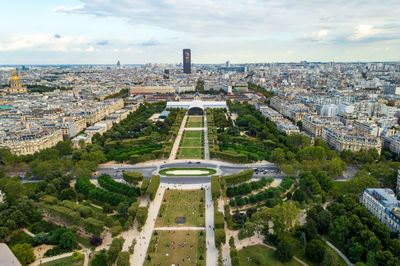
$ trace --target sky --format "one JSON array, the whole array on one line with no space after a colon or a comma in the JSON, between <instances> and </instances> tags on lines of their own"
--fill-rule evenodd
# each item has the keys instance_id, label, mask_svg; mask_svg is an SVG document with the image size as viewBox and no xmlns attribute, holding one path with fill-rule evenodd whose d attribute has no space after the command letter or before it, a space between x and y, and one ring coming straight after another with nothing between
<instances>
[{"instance_id":1,"label":"sky","mask_svg":"<svg viewBox=\"0 0 400 266\"><path fill-rule=\"evenodd\" d=\"M73 0L0 0L0 7L3 12L0 17L0 64L114 64L119 60L124 64L165 63L179 63L182 59L182 49L189 47L192 51L192 63L223 63L229 60L232 64L245 63L316 61L331 62L376 61L400 61L400 0L272 0Z\"/></svg>"}]
</instances>

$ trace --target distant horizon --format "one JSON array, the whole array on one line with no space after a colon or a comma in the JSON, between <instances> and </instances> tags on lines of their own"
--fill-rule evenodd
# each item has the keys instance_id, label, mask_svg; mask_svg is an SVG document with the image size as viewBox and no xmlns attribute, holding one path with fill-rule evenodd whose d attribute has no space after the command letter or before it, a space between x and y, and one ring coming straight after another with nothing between
<instances>
[{"instance_id":1,"label":"distant horizon","mask_svg":"<svg viewBox=\"0 0 400 266\"><path fill-rule=\"evenodd\" d=\"M400 59L399 61L316 61L300 60L302 61L272 62L260 62L238 63L230 63L230 65L244 65L267 64L300 64L304 62L315 64L327 64L331 63L340 64L358 64L381 63L396 64L400 63ZM95 64L87 63L74 63L42 64L10 64L0 64L0 67L11 67L34 66L116 66L117 62L113 63L93 63ZM120 66L143 66L149 64L179 65L183 63L175 63L153 62L148 62L146 63L120 63ZM226 62L219 63L192 63L192 66L198 66L211 65L209 66L225 65Z\"/></svg>"}]
</instances>

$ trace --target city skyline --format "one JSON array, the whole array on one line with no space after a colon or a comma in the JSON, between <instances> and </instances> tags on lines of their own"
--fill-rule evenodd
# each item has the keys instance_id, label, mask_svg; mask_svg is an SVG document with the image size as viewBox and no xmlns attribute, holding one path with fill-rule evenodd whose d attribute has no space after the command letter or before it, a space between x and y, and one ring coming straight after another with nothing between
<instances>
[{"instance_id":1,"label":"city skyline","mask_svg":"<svg viewBox=\"0 0 400 266\"><path fill-rule=\"evenodd\" d=\"M277 2L271 1L239 1L233 5L228 1L223 0L198 3L190 0L183 5L176 1L141 2L120 0L111 2L87 0L75 1L45 1L38 2L23 1L2 3L3 9L18 12L5 12L0 20L3 25L10 25L0 31L0 64L115 64L119 59L124 64L169 63L180 63L182 49L189 46L194 52L192 62L196 64L208 63L215 64L230 60L232 64L251 63L314 61L326 62L400 61L400 24L398 20L398 11L400 3L396 1L386 1L384 5L375 1L352 2L330 1L322 4L316 1L301 3L286 1Z\"/></svg>"}]
</instances>

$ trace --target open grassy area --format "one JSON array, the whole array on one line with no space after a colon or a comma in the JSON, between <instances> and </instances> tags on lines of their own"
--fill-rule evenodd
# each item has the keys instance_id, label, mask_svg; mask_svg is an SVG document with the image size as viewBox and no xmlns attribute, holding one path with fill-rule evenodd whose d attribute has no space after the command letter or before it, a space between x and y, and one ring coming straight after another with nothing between
<instances>
[{"instance_id":1,"label":"open grassy area","mask_svg":"<svg viewBox=\"0 0 400 266\"><path fill-rule=\"evenodd\" d=\"M203 154L203 148L180 148L179 150L178 159L201 159L204 157Z\"/></svg>"},{"instance_id":2,"label":"open grassy area","mask_svg":"<svg viewBox=\"0 0 400 266\"><path fill-rule=\"evenodd\" d=\"M155 226L157 227L170 226L204 226L205 222L204 190L166 190L164 196L162 204L159 211ZM185 219L184 223L176 224L176 218L183 218Z\"/></svg>"},{"instance_id":3,"label":"open grassy area","mask_svg":"<svg viewBox=\"0 0 400 266\"><path fill-rule=\"evenodd\" d=\"M194 138L199 139L201 138L203 134L203 130L185 130L183 136L183 138Z\"/></svg>"},{"instance_id":4,"label":"open grassy area","mask_svg":"<svg viewBox=\"0 0 400 266\"><path fill-rule=\"evenodd\" d=\"M44 263L41 265L46 266L82 266L84 262L84 260L79 260L81 261L75 262L72 257L73 256L69 257L68 257L55 260L50 262Z\"/></svg>"},{"instance_id":5,"label":"open grassy area","mask_svg":"<svg viewBox=\"0 0 400 266\"><path fill-rule=\"evenodd\" d=\"M78 242L87 248L91 248L92 246L89 239L87 239L77 235L76 237Z\"/></svg>"},{"instance_id":6,"label":"open grassy area","mask_svg":"<svg viewBox=\"0 0 400 266\"><path fill-rule=\"evenodd\" d=\"M193 138L187 138L183 139L181 143L181 147L200 147L202 146L201 139Z\"/></svg>"},{"instance_id":7,"label":"open grassy area","mask_svg":"<svg viewBox=\"0 0 400 266\"><path fill-rule=\"evenodd\" d=\"M256 246L251 246L244 248L239 251L238 250L239 256L240 265L253 266L261 265L278 266L293 266L302 265L293 259L289 262L285 263L283 263L277 260L274 256L274 251L270 249L267 247L260 245L254 245ZM256 256L260 258L262 258L263 261L259 264L255 261Z\"/></svg>"},{"instance_id":8,"label":"open grassy area","mask_svg":"<svg viewBox=\"0 0 400 266\"><path fill-rule=\"evenodd\" d=\"M173 176L203 176L214 175L216 172L216 170L207 168L167 168L160 171L159 172L160 175ZM192 171L190 170L201 171L206 171L209 173L201 174L173 174L167 172L174 171Z\"/></svg>"},{"instance_id":9,"label":"open grassy area","mask_svg":"<svg viewBox=\"0 0 400 266\"><path fill-rule=\"evenodd\" d=\"M201 130L197 131L191 130L185 130L183 134L183 137L181 141L177 157L179 159L202 159L204 156L204 147L203 149L204 143L204 132Z\"/></svg>"},{"instance_id":10,"label":"open grassy area","mask_svg":"<svg viewBox=\"0 0 400 266\"><path fill-rule=\"evenodd\" d=\"M205 240L205 233L202 231L155 231L152 236L146 257L146 261L150 255L150 260L149 265L159 265L163 266L178 265L206 265Z\"/></svg>"},{"instance_id":11,"label":"open grassy area","mask_svg":"<svg viewBox=\"0 0 400 266\"><path fill-rule=\"evenodd\" d=\"M203 121L203 117L201 116L190 116L187 121L185 127L190 128L202 127L204 126Z\"/></svg>"}]
</instances>

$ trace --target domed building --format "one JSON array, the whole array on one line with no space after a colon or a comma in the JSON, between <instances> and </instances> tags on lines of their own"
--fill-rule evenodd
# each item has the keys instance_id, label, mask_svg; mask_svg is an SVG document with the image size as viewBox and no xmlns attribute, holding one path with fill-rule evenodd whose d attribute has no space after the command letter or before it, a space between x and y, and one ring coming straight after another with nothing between
<instances>
[{"instance_id":1,"label":"domed building","mask_svg":"<svg viewBox=\"0 0 400 266\"><path fill-rule=\"evenodd\" d=\"M7 94L16 94L27 93L27 88L22 86L22 83L19 77L17 76L15 70L13 73L13 76L11 77L10 86L3 89L3 91Z\"/></svg>"}]
</instances>

